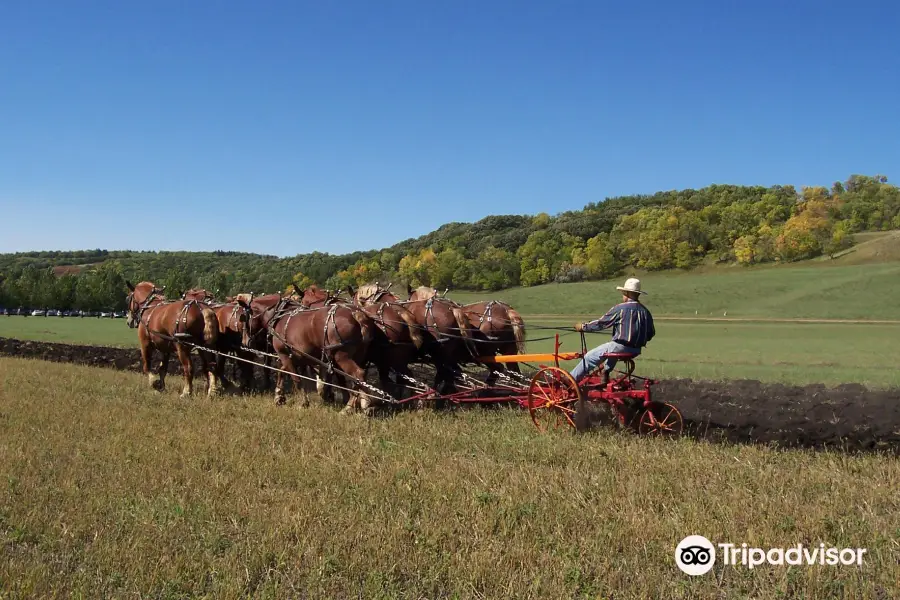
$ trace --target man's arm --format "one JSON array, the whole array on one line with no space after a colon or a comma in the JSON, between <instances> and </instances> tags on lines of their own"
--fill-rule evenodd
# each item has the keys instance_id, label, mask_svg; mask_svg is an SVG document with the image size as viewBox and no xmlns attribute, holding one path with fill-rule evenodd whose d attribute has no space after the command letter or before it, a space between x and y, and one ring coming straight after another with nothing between
<instances>
[{"instance_id":1,"label":"man's arm","mask_svg":"<svg viewBox=\"0 0 900 600\"><path fill-rule=\"evenodd\" d=\"M647 343L654 338L655 334L655 329L653 319L651 315L648 310L648 314L649 326L648 330Z\"/></svg>"},{"instance_id":2,"label":"man's arm","mask_svg":"<svg viewBox=\"0 0 900 600\"><path fill-rule=\"evenodd\" d=\"M588 332L596 332L613 326L618 313L615 307L608 311L605 315L598 319L583 324L583 331Z\"/></svg>"}]
</instances>

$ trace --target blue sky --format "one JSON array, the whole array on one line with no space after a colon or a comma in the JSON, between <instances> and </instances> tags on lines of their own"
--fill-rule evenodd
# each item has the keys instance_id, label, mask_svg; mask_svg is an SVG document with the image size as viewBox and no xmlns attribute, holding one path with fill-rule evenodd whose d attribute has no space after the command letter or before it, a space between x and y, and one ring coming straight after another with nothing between
<instances>
[{"instance_id":1,"label":"blue sky","mask_svg":"<svg viewBox=\"0 0 900 600\"><path fill-rule=\"evenodd\" d=\"M826 185L857 172L900 179L900 9L896 3L806 1L627 2L400 1L130 2L9 0L0 6L0 252L50 249L240 250L287 256L316 250L337 253L381 247L426 233L448 221L474 221L490 214L561 212L612 196L721 183Z\"/></svg>"}]
</instances>

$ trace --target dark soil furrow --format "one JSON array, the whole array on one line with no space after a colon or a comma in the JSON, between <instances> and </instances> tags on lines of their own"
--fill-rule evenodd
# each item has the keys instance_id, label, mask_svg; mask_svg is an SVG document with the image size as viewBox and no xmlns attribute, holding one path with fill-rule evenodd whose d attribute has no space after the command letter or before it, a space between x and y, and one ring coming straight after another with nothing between
<instances>
[{"instance_id":1,"label":"dark soil furrow","mask_svg":"<svg viewBox=\"0 0 900 600\"><path fill-rule=\"evenodd\" d=\"M739 443L761 443L784 447L828 448L844 451L883 451L900 454L900 389L873 390L857 384L847 384L831 388L821 384L796 386L752 380L708 381L675 379L663 381L654 388L654 398L677 405L684 418L686 434L701 439ZM72 345L0 338L0 355L111 368L140 372L140 352L136 349ZM175 359L169 363L169 374L177 374L180 367ZM195 357L195 369L199 365Z\"/></svg>"}]
</instances>

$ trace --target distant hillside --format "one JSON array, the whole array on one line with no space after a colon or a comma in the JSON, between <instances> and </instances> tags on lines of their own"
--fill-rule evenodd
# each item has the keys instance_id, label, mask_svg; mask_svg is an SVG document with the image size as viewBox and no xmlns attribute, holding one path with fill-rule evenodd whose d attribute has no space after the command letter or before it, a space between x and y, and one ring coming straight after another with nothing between
<instances>
[{"instance_id":1,"label":"distant hillside","mask_svg":"<svg viewBox=\"0 0 900 600\"><path fill-rule=\"evenodd\" d=\"M748 269L722 267L702 273L680 272L638 273L648 294L642 300L656 316L757 319L803 318L881 320L900 321L900 309L894 299L900 296L900 262L860 265L841 265L834 261L808 261L803 263L780 266L761 266ZM459 302L468 302L488 298L501 299L513 305L532 322L534 315L567 315L566 323L574 323L576 318L596 318L621 298L615 287L622 284L621 278L610 280L513 288L496 292L476 292L450 291L447 296ZM741 342L737 337L733 343L738 347Z\"/></svg>"},{"instance_id":2,"label":"distant hillside","mask_svg":"<svg viewBox=\"0 0 900 600\"><path fill-rule=\"evenodd\" d=\"M836 255L833 260L835 264L846 265L854 265L900 261L900 231L894 231L863 233L854 236L855 243L853 247L847 249Z\"/></svg>"},{"instance_id":3,"label":"distant hillside","mask_svg":"<svg viewBox=\"0 0 900 600\"><path fill-rule=\"evenodd\" d=\"M316 252L287 258L222 250L211 252L169 252L89 250L74 252L45 251L0 255L0 305L13 305L99 308L98 304L120 304L123 280L153 280L175 294L197 285L224 295L242 291L264 292L283 289L293 281L303 286L314 282L334 289L374 280L390 280L458 289L489 290L604 279L635 269L640 271L691 270L703 265L790 263L825 256L846 264L894 259L893 238L867 242L849 253L855 235L900 228L900 188L888 183L886 177L854 175L829 187L755 186L713 185L703 188L604 199L578 210L556 214L491 216L474 223L451 222L422 237L406 239L388 248L338 255Z\"/></svg>"}]
</instances>

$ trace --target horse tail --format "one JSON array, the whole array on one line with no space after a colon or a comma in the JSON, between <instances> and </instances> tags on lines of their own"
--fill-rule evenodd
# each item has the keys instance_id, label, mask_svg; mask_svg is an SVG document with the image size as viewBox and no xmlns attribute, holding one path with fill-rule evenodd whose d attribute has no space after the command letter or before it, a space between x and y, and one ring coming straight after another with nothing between
<instances>
[{"instance_id":1,"label":"horse tail","mask_svg":"<svg viewBox=\"0 0 900 600\"><path fill-rule=\"evenodd\" d=\"M518 354L526 354L525 339L525 326L524 321L518 312L507 306L507 312L512 324L513 331L516 342Z\"/></svg>"},{"instance_id":2,"label":"horse tail","mask_svg":"<svg viewBox=\"0 0 900 600\"><path fill-rule=\"evenodd\" d=\"M396 306L395 309L398 314L407 325L409 329L411 339L417 349L421 349L424 344L424 339L421 332L420 327L411 313L404 307L400 306Z\"/></svg>"},{"instance_id":3,"label":"horse tail","mask_svg":"<svg viewBox=\"0 0 900 600\"><path fill-rule=\"evenodd\" d=\"M454 307L449 307L453 314L464 342L473 354L475 354L474 341L471 335L471 325L462 307L453 306Z\"/></svg>"},{"instance_id":4,"label":"horse tail","mask_svg":"<svg viewBox=\"0 0 900 600\"><path fill-rule=\"evenodd\" d=\"M205 344L210 347L217 344L219 332L219 323L215 311L202 303L197 303L202 313L204 322L204 328L203 335Z\"/></svg>"},{"instance_id":5,"label":"horse tail","mask_svg":"<svg viewBox=\"0 0 900 600\"><path fill-rule=\"evenodd\" d=\"M351 308L353 317L359 324L363 343L367 345L371 343L374 338L374 333L371 326L372 320L370 316L361 310L355 308Z\"/></svg>"}]
</instances>

